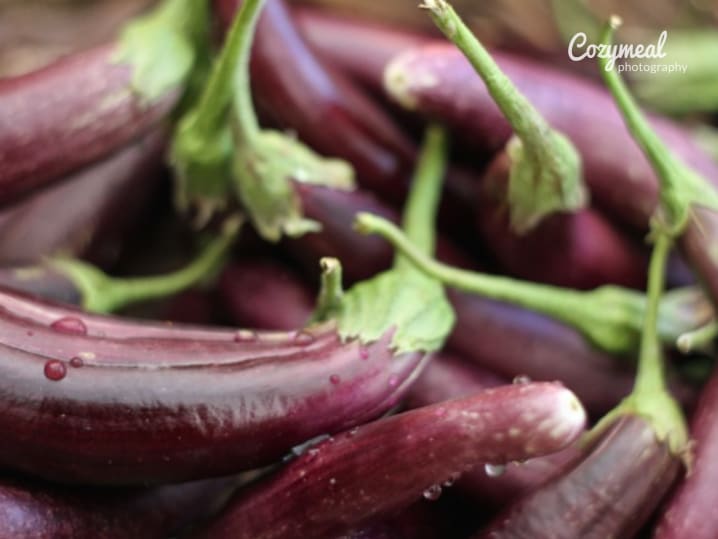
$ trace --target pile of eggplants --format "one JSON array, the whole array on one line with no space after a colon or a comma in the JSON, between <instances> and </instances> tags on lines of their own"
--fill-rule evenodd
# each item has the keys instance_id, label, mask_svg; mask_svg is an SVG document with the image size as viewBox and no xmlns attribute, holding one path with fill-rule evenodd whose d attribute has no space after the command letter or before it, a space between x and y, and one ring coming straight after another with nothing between
<instances>
[{"instance_id":1,"label":"pile of eggplants","mask_svg":"<svg viewBox=\"0 0 718 539\"><path fill-rule=\"evenodd\" d=\"M718 282L718 216L709 204L693 206L665 269L666 292L657 324L665 359L665 393L686 417L690 439L678 452L646 416L621 409L637 390L647 344L655 221L667 214L664 181L605 84L515 53L489 50L492 59L551 129L564 135L580 156L584 205L552 212L529 230L517 231L511 218L514 127L498 99L464 55L455 25L448 39L361 18L361 5L350 15L279 0L160 0L92 49L72 52L35 71L0 81L0 539L281 539L617 538L718 538L718 375L712 374ZM614 348L596 340L577 323L509 295L476 294L458 281L466 274L499 279L497 287L580 294L624 298L636 309L620 320L634 333ZM676 157L718 189L718 166L680 121L646 112L647 124ZM260 180L255 192L287 197L308 225L267 238L254 212L273 210L279 198L253 206L241 167ZM270 155L248 153L247 116L256 110L257 133L285 138ZM366 215L401 228L417 251L366 231ZM315 175L315 159L330 159L351 171L351 185L339 185ZM210 171L212 205L204 205L200 170ZM424 0L433 17L452 9L444 0ZM422 255L453 276L455 283L422 266ZM299 164L278 181L270 162ZM196 138L177 143L188 124ZM436 338L435 319L448 324ZM192 195L180 192L189 177Z\"/></svg>"}]
</instances>

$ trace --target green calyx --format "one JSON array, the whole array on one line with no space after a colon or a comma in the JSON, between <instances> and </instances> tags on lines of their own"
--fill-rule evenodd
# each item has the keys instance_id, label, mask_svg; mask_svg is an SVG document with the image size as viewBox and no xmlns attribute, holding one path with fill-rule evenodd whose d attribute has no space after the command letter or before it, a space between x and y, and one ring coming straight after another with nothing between
<instances>
[{"instance_id":1,"label":"green calyx","mask_svg":"<svg viewBox=\"0 0 718 539\"><path fill-rule=\"evenodd\" d=\"M284 235L294 237L319 230L320 224L303 217L301 203L292 182L317 184L338 189L351 189L353 185L353 171L346 162L336 159L323 158L301 143L277 131L262 130L245 143L236 146L232 170L235 189L245 208L253 225L262 237L270 241L277 241Z\"/></svg>"},{"instance_id":2,"label":"green calyx","mask_svg":"<svg viewBox=\"0 0 718 539\"><path fill-rule=\"evenodd\" d=\"M651 163L658 177L660 185L660 203L661 213L657 216L671 235L678 236L683 232L690 218L693 206L707 208L718 212L718 193L703 177L676 158L651 128L618 73L612 68L608 58L598 58L600 71L606 85L611 92L629 130ZM611 45L615 30L621 23L620 18L614 16L604 28L601 37L602 45Z\"/></svg>"},{"instance_id":3,"label":"green calyx","mask_svg":"<svg viewBox=\"0 0 718 539\"><path fill-rule=\"evenodd\" d=\"M83 308L89 312L108 313L116 311L134 303L166 297L180 292L213 277L224 261L241 228L242 220L237 216L225 221L221 234L207 245L195 259L183 268L167 274L155 276L119 278L110 276L91 264L76 259L66 258L49 259L47 264L74 283L81 295Z\"/></svg>"},{"instance_id":4,"label":"green calyx","mask_svg":"<svg viewBox=\"0 0 718 539\"><path fill-rule=\"evenodd\" d=\"M365 234L378 234L387 240L407 259L425 274L447 285L463 291L526 308L549 316L574 328L596 347L613 354L627 356L635 355L639 347L646 308L646 296L634 291L615 286L604 286L587 292L530 282L454 268L436 261L416 247L407 236L392 223L374 214L362 213L357 216L356 229ZM681 290L661 307L659 318L660 337L662 342L674 347L679 335L704 324L706 313L698 311L691 317L691 310L685 306L695 301L694 295Z\"/></svg>"},{"instance_id":5,"label":"green calyx","mask_svg":"<svg viewBox=\"0 0 718 539\"><path fill-rule=\"evenodd\" d=\"M151 103L173 89L181 90L192 72L198 49L203 46L209 17L206 2L202 0L164 0L148 14L133 21L125 27L120 37L117 51L113 60L132 66L132 89L147 102Z\"/></svg>"},{"instance_id":6,"label":"green calyx","mask_svg":"<svg viewBox=\"0 0 718 539\"><path fill-rule=\"evenodd\" d=\"M513 128L514 135L507 145L506 150L511 162L508 196L511 224L515 231L522 234L532 229L545 217L557 212L573 212L585 207L588 201L588 193L583 181L582 162L579 154L571 142L562 134L552 129L538 112L503 73L486 50L466 26L446 0L424 0L420 7L427 10L435 23L450 40L464 53L486 85L489 92Z\"/></svg>"},{"instance_id":7,"label":"green calyx","mask_svg":"<svg viewBox=\"0 0 718 539\"><path fill-rule=\"evenodd\" d=\"M259 129L251 97L249 55L257 20L265 0L247 0L241 6L230 34L231 38L235 28L241 28L241 43L236 47L238 61L234 81L234 114L233 129L235 146L232 169L232 184L253 225L261 236L268 241L277 241L284 235L294 237L319 230L320 224L303 217L301 202L291 182L301 182L341 189L352 189L354 185L354 172L351 166L343 160L322 157L301 142L279 131Z\"/></svg>"},{"instance_id":8,"label":"green calyx","mask_svg":"<svg viewBox=\"0 0 718 539\"><path fill-rule=\"evenodd\" d=\"M356 339L365 344L378 340L389 331L393 331L391 346L396 354L418 351L430 352L440 349L454 324L455 315L440 283L416 270L401 257L397 257L393 268L370 279L357 284L344 294L341 290L341 275L335 262L325 260L323 264L324 272L316 320L337 319L339 332L343 339ZM446 168L447 143L445 133L437 126L428 130L417 170L404 214L404 226L407 233L420 245L420 249L429 253L433 251L435 239L434 224L440 192L441 180Z\"/></svg>"},{"instance_id":9,"label":"green calyx","mask_svg":"<svg viewBox=\"0 0 718 539\"><path fill-rule=\"evenodd\" d=\"M658 322L661 297L664 291L667 260L673 243L672 235L663 228L654 228L655 243L649 268L648 285L645 314L642 318L643 324L636 381L632 393L602 420L596 428L599 433L603 425L610 424L617 416L629 414L637 415L645 419L652 426L658 440L667 445L672 454L688 460L689 452L689 434L680 406L667 390L665 375L665 365L662 346L658 337Z\"/></svg>"}]
</instances>

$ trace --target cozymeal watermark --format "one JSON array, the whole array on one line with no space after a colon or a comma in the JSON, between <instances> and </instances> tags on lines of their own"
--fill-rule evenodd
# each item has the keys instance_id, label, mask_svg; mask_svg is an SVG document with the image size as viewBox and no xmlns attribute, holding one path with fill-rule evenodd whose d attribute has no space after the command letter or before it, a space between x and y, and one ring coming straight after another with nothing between
<instances>
[{"instance_id":1,"label":"cozymeal watermark","mask_svg":"<svg viewBox=\"0 0 718 539\"><path fill-rule=\"evenodd\" d=\"M668 36L667 30L663 30L655 43L646 44L602 44L588 43L587 33L582 32L576 33L571 39L568 46L568 57L575 62L598 57L608 59L605 69L609 71L615 68L620 72L648 72L652 73L663 72L676 72L685 73L689 67L685 64L658 62L649 62L643 63L634 61L617 63L618 60L635 60L639 59L652 60L662 60L666 58L667 54L664 49Z\"/></svg>"}]
</instances>

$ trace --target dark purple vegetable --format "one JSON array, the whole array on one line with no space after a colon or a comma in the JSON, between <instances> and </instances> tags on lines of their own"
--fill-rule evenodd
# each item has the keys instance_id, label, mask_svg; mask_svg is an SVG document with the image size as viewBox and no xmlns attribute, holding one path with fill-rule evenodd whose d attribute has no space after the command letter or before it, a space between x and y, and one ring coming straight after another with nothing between
<instances>
[{"instance_id":1,"label":"dark purple vegetable","mask_svg":"<svg viewBox=\"0 0 718 539\"><path fill-rule=\"evenodd\" d=\"M165 96L149 103L131 89L132 68L113 59L118 50L115 42L104 45L63 58L45 68L19 77L0 80L0 203L19 194L59 178L76 169L108 155L140 135L149 131L165 118L180 96L180 89L176 88L168 92Z\"/></svg>"},{"instance_id":2,"label":"dark purple vegetable","mask_svg":"<svg viewBox=\"0 0 718 539\"><path fill-rule=\"evenodd\" d=\"M85 258L97 265L105 266L114 261L119 253L123 237L132 226L162 178L161 166L164 137L163 132L155 131L99 162L15 204L0 211L0 263L4 265L27 265L40 262L43 257L58 254Z\"/></svg>"},{"instance_id":3,"label":"dark purple vegetable","mask_svg":"<svg viewBox=\"0 0 718 539\"><path fill-rule=\"evenodd\" d=\"M209 539L250 538L255 539L309 537L315 538L334 537L363 523L380 518L408 506L423 494L428 498L439 496L442 482L484 462L503 463L554 452L570 444L583 431L585 413L573 394L558 384L541 383L507 386L486 391L477 395L415 410L370 423L313 447L270 478L243 492L238 493L219 517L201 536Z\"/></svg>"},{"instance_id":4,"label":"dark purple vegetable","mask_svg":"<svg viewBox=\"0 0 718 539\"><path fill-rule=\"evenodd\" d=\"M554 539L603 539L607 537L629 539L637 533L653 512L675 480L681 468L681 462L671 454L666 445L658 441L653 427L638 416L627 415L618 419L574 468L531 493L515 504L475 537L489 539L550 537Z\"/></svg>"},{"instance_id":5,"label":"dark purple vegetable","mask_svg":"<svg viewBox=\"0 0 718 539\"><path fill-rule=\"evenodd\" d=\"M225 267L219 281L219 291L224 306L235 324L261 329L278 330L288 330L302 326L310 319L315 299L303 282L287 268L277 262L266 259L242 259Z\"/></svg>"},{"instance_id":6,"label":"dark purple vegetable","mask_svg":"<svg viewBox=\"0 0 718 539\"><path fill-rule=\"evenodd\" d=\"M581 289L591 289L608 283L635 288L644 288L648 256L644 249L629 240L624 233L594 209L585 209L572 213L558 213L544 218L535 228L524 234L517 233L511 227L507 194L510 163L508 155L503 150L496 157L482 180L479 192L479 202L476 214L482 239L495 256L502 267L510 274L524 279Z\"/></svg>"},{"instance_id":7,"label":"dark purple vegetable","mask_svg":"<svg viewBox=\"0 0 718 539\"><path fill-rule=\"evenodd\" d=\"M98 489L61 487L15 479L0 479L0 537L11 539L127 539L165 539L192 521L216 509L224 490L232 486L235 480L223 478L184 484L145 489L102 490Z\"/></svg>"},{"instance_id":8,"label":"dark purple vegetable","mask_svg":"<svg viewBox=\"0 0 718 539\"><path fill-rule=\"evenodd\" d=\"M677 539L690 537L692 539L711 539L718 536L718 520L715 510L718 499L716 488L718 477L718 466L716 460L716 448L718 444L718 422L716 422L716 411L718 407L718 374L714 374L706 385L698 402L691 423L691 437L694 442L690 469L687 476L681 482L662 511L662 515L654 535L655 539Z\"/></svg>"},{"instance_id":9,"label":"dark purple vegetable","mask_svg":"<svg viewBox=\"0 0 718 539\"><path fill-rule=\"evenodd\" d=\"M597 206L626 223L646 230L657 203L658 187L656 178L646 158L631 137L608 93L600 87L571 75L531 61L504 53L495 53L494 58L504 72L528 98L553 127L567 135L580 151L584 163L585 177ZM428 46L401 54L387 67L386 84L392 95L407 106L433 118L441 118L459 134L459 139L481 149L496 150L504 146L511 134L511 130L480 79L460 52L451 45L442 44ZM696 207L689 227L681 240L681 246L687 259L707 286L714 299L718 298L718 267L710 254L718 240L718 214ZM718 165L697 146L689 135L667 120L653 117L651 123L657 134L684 162L709 179L718 178Z\"/></svg>"},{"instance_id":10,"label":"dark purple vegetable","mask_svg":"<svg viewBox=\"0 0 718 539\"><path fill-rule=\"evenodd\" d=\"M578 448L574 445L553 454L531 459L523 463L512 463L504 467L492 467L471 470L461 476L455 484L456 489L484 507L502 507L522 494L532 490L560 472L581 454ZM432 359L408 393L404 403L410 408L417 408L456 398L468 396L506 383L505 379L466 361L459 357L441 353ZM523 383L518 377L515 383Z\"/></svg>"},{"instance_id":11,"label":"dark purple vegetable","mask_svg":"<svg viewBox=\"0 0 718 539\"><path fill-rule=\"evenodd\" d=\"M5 441L0 448L0 466L60 481L93 484L131 484L181 480L227 474L273 462L294 445L320 434L341 431L381 415L398 401L419 371L425 354L411 353L395 356L388 347L391 334L365 347L354 341L342 342L332 323L287 333L258 334L252 331L229 331L133 322L109 317L87 315L2 292L0 320L0 386L0 425Z\"/></svg>"}]
</instances>

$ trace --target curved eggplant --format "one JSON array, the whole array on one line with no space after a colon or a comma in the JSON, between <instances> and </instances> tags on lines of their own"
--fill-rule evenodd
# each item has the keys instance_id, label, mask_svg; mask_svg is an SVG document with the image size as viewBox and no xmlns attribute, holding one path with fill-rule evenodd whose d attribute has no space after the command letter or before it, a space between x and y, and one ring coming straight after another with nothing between
<instances>
[{"instance_id":1,"label":"curved eggplant","mask_svg":"<svg viewBox=\"0 0 718 539\"><path fill-rule=\"evenodd\" d=\"M366 347L355 341L342 342L332 322L290 333L216 330L142 323L91 315L5 293L0 293L0 427L5 441L0 448L0 466L57 481L92 484L141 484L184 480L228 474L273 462L293 446L318 435L340 431L379 416L396 403L419 372L426 357L422 352L395 356L390 349L391 332Z\"/></svg>"}]
</instances>

